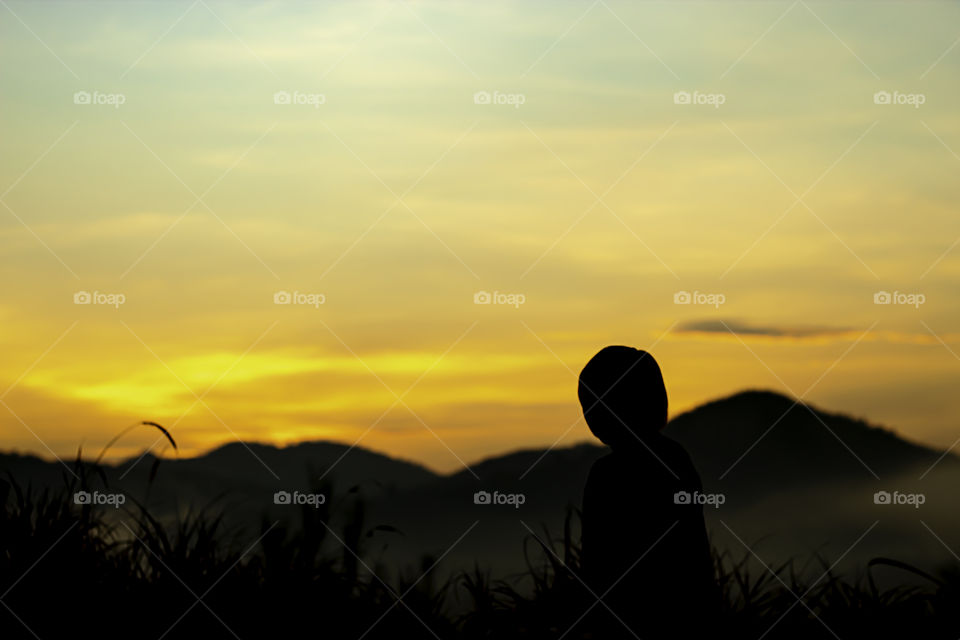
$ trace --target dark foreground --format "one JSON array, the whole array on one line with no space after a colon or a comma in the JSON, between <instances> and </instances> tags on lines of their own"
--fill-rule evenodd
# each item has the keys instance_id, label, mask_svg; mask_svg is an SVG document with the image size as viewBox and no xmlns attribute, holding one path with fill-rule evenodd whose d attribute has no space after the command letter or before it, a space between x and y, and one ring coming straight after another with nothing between
<instances>
[{"instance_id":1,"label":"dark foreground","mask_svg":"<svg viewBox=\"0 0 960 640\"><path fill-rule=\"evenodd\" d=\"M328 508L303 508L296 528L266 521L255 534L228 531L214 510L181 516L176 523L160 523L135 503L117 510L74 504L73 494L95 478L89 469L78 469L80 480L66 483L62 491L37 493L19 486L14 478L0 484L0 634L4 639L88 637L101 639L218 638L392 638L649 638L614 622L579 579L579 547L568 531L558 539L543 533L526 539L529 571L508 581L491 580L480 567L442 580L440 558L424 558L419 566L399 569L379 565L375 557L385 535L399 533L366 524L361 500L345 501L345 512L333 515ZM740 560L714 555L721 600L708 624L712 638L960 638L960 573L955 565L932 577L893 561L877 559L855 581L830 574L811 585L794 576L791 565L757 570L748 556ZM881 570L887 575L903 573L905 586L881 589L874 583L874 573Z\"/></svg>"}]
</instances>

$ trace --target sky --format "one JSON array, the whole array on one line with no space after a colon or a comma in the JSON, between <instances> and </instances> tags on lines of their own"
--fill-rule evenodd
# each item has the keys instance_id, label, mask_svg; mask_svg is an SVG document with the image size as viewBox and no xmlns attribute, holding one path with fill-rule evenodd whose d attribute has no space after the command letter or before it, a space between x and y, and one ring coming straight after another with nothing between
<instances>
[{"instance_id":1,"label":"sky","mask_svg":"<svg viewBox=\"0 0 960 640\"><path fill-rule=\"evenodd\" d=\"M664 370L673 415L743 389L767 388L896 429L909 439L946 449L957 441L960 368L960 214L960 88L960 6L948 3L670 3L568 2L417 3L3 2L0 21L0 449L63 457L94 453L129 424L148 419L169 427L186 457L238 439L279 444L321 439L356 444L445 471L516 448L562 446L591 439L576 399L576 375L593 353L609 343L650 349ZM111 458L170 452L147 428L130 433L110 449Z\"/></svg>"}]
</instances>

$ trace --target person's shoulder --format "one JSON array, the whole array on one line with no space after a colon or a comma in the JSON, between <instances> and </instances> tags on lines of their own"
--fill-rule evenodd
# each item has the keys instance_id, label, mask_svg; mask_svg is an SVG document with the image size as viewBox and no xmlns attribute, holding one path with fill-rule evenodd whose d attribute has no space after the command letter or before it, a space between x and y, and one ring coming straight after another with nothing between
<instances>
[{"instance_id":1,"label":"person's shoulder","mask_svg":"<svg viewBox=\"0 0 960 640\"><path fill-rule=\"evenodd\" d=\"M585 488L585 496L589 497L604 492L609 485L615 481L615 461L611 452L596 459L591 466L588 473Z\"/></svg>"},{"instance_id":2,"label":"person's shoulder","mask_svg":"<svg viewBox=\"0 0 960 640\"><path fill-rule=\"evenodd\" d=\"M677 441L667 436L661 434L658 438L658 443L661 448L670 455L679 459L690 461L690 457L686 449Z\"/></svg>"},{"instance_id":3,"label":"person's shoulder","mask_svg":"<svg viewBox=\"0 0 960 640\"><path fill-rule=\"evenodd\" d=\"M604 475L609 473L616 463L616 460L611 450L604 455L596 459L590 467L589 476L591 477Z\"/></svg>"},{"instance_id":4,"label":"person's shoulder","mask_svg":"<svg viewBox=\"0 0 960 640\"><path fill-rule=\"evenodd\" d=\"M699 475L696 470L695 466L688 452L680 443L673 439L666 436L661 435L659 442L661 449L669 459L669 462L676 466L678 472L682 472L685 476L696 478L699 482Z\"/></svg>"}]
</instances>

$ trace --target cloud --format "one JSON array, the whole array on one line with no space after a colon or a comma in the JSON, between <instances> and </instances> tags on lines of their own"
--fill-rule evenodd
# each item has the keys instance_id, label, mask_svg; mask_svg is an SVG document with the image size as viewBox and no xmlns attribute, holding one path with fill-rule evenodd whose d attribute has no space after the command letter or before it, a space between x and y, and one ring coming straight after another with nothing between
<instances>
[{"instance_id":1,"label":"cloud","mask_svg":"<svg viewBox=\"0 0 960 640\"><path fill-rule=\"evenodd\" d=\"M939 334L939 337L928 332L918 332L887 330L868 330L868 328L834 327L823 325L797 325L753 324L749 322L733 319L705 319L685 322L680 324L674 333L735 339L733 337L791 341L865 340L863 341L923 345L940 345L942 341L949 344L960 340L960 334L954 332Z\"/></svg>"},{"instance_id":2,"label":"cloud","mask_svg":"<svg viewBox=\"0 0 960 640\"><path fill-rule=\"evenodd\" d=\"M687 321L679 326L677 333L700 334L730 334L765 337L770 338L801 339L808 339L843 336L858 332L853 329L845 327L813 326L765 325L755 325L747 322L731 319L725 320L717 319Z\"/></svg>"}]
</instances>

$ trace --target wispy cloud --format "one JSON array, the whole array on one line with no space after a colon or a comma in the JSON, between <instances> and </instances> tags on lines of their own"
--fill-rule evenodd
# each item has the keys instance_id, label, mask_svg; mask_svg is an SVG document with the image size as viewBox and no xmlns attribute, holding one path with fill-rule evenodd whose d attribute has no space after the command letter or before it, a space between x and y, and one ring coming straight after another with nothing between
<instances>
[{"instance_id":1,"label":"wispy cloud","mask_svg":"<svg viewBox=\"0 0 960 640\"><path fill-rule=\"evenodd\" d=\"M735 339L732 333L741 338L754 338L783 341L822 341L857 339L863 332L863 328L821 325L793 325L769 323L754 323L737 319L703 319L689 321L679 324L674 333L678 336L697 336ZM937 344L935 337L919 332L891 331L874 331L864 339L868 341L915 344ZM944 340L953 341L960 339L957 334L951 334Z\"/></svg>"},{"instance_id":2,"label":"wispy cloud","mask_svg":"<svg viewBox=\"0 0 960 640\"><path fill-rule=\"evenodd\" d=\"M732 319L707 319L690 321L680 324L677 331L681 333L717 334L728 335L732 333L740 335L795 339L810 338L835 337L855 333L854 329L846 327L814 326L798 326L767 324L753 324L744 321Z\"/></svg>"}]
</instances>

